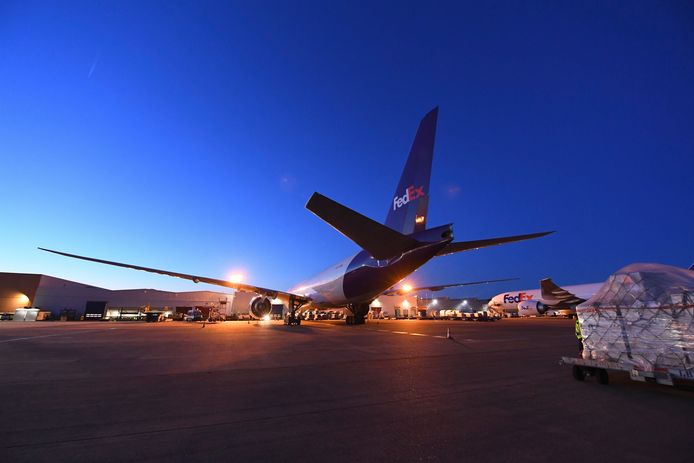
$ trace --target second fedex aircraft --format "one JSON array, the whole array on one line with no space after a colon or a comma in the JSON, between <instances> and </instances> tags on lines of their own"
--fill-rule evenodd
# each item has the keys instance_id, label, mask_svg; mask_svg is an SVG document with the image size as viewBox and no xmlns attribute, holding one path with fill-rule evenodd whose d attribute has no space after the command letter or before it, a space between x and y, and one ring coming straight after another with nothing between
<instances>
[{"instance_id":1,"label":"second fedex aircraft","mask_svg":"<svg viewBox=\"0 0 694 463\"><path fill-rule=\"evenodd\" d=\"M290 312L289 322L297 322L296 310L308 308L332 308L345 307L353 314L347 318L348 323L363 324L371 302L380 295L396 292L395 285L434 257L543 236L549 232L467 241L454 242L452 223L427 229L428 208L430 191L429 187L438 111L435 107L421 121L399 182L392 199L388 201L388 212L384 225L318 193L313 193L305 207L358 245L363 250L329 267L325 271L287 291L278 290L212 278L109 261L44 249L50 252L84 260L140 270L221 286L258 294L250 303L249 311L254 317L263 318L271 313L272 299L280 299ZM473 283L454 283L441 285L417 287L411 290L436 290Z\"/></svg>"},{"instance_id":2,"label":"second fedex aircraft","mask_svg":"<svg viewBox=\"0 0 694 463\"><path fill-rule=\"evenodd\" d=\"M541 287L537 289L514 291L497 294L489 301L489 307L499 312L517 314L521 316L558 315L571 316L575 314L575 306L589 299L602 287L604 283L594 283L559 287L549 277L540 281Z\"/></svg>"}]
</instances>

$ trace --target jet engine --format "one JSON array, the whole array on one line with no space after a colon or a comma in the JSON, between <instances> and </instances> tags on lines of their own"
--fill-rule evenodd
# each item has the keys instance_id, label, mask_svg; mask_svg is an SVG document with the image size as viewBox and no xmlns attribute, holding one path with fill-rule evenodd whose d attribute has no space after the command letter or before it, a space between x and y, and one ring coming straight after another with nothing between
<instances>
[{"instance_id":1,"label":"jet engine","mask_svg":"<svg viewBox=\"0 0 694 463\"><path fill-rule=\"evenodd\" d=\"M547 306L540 301L536 300L526 300L528 301L523 301L518 304L518 308L519 316L533 316L542 315L546 314L549 309Z\"/></svg>"},{"instance_id":2,"label":"jet engine","mask_svg":"<svg viewBox=\"0 0 694 463\"><path fill-rule=\"evenodd\" d=\"M250 312L253 317L257 319L261 319L270 314L272 310L272 305L270 300L266 297L261 296L257 296L251 300L250 305Z\"/></svg>"}]
</instances>

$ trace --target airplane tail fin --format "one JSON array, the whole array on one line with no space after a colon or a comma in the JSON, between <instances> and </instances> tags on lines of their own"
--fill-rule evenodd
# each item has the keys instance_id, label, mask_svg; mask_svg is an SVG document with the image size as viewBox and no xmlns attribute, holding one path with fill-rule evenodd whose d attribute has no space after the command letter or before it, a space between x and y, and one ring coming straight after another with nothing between
<instances>
[{"instance_id":1,"label":"airplane tail fin","mask_svg":"<svg viewBox=\"0 0 694 463\"><path fill-rule=\"evenodd\" d=\"M540 281L542 299L546 301L551 305L561 304L571 306L584 302L584 300L567 290L559 286L550 278L545 278Z\"/></svg>"},{"instance_id":2,"label":"airplane tail fin","mask_svg":"<svg viewBox=\"0 0 694 463\"><path fill-rule=\"evenodd\" d=\"M546 300L552 300L556 298L558 294L564 290L555 283L553 281L551 278L545 278L540 281L541 291L541 297Z\"/></svg>"},{"instance_id":3,"label":"airplane tail fin","mask_svg":"<svg viewBox=\"0 0 694 463\"><path fill-rule=\"evenodd\" d=\"M420 123L407 160L393 198L390 203L385 225L396 231L406 235L425 230L428 212L429 188L438 112L437 106L423 117Z\"/></svg>"},{"instance_id":4,"label":"airplane tail fin","mask_svg":"<svg viewBox=\"0 0 694 463\"><path fill-rule=\"evenodd\" d=\"M694 271L694 262L688 269L688 270L693 271Z\"/></svg>"},{"instance_id":5,"label":"airplane tail fin","mask_svg":"<svg viewBox=\"0 0 694 463\"><path fill-rule=\"evenodd\" d=\"M305 207L365 250L376 259L387 259L414 248L421 244L416 240L377 222L316 192L314 192Z\"/></svg>"}]
</instances>

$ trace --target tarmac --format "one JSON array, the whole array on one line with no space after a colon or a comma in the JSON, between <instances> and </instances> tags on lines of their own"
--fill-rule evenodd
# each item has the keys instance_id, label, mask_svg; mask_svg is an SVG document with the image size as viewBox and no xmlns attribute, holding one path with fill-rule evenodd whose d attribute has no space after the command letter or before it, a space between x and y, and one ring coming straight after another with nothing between
<instances>
[{"instance_id":1,"label":"tarmac","mask_svg":"<svg viewBox=\"0 0 694 463\"><path fill-rule=\"evenodd\" d=\"M682 462L694 460L694 389L633 382L624 374L610 376L610 386L574 381L569 367L557 364L561 356L578 354L571 319L507 319L495 322L431 321L372 321L362 327L329 322L307 322L298 327L287 327L274 322L225 322L220 324L111 322L0 322L0 462L150 461L154 462L279 461L346 461L603 462Z\"/></svg>"}]
</instances>

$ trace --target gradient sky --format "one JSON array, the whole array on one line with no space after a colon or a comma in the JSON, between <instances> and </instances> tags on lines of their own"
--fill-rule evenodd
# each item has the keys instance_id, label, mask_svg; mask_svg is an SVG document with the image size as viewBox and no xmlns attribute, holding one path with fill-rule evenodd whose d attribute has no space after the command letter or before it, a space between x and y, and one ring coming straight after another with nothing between
<instances>
[{"instance_id":1,"label":"gradient sky","mask_svg":"<svg viewBox=\"0 0 694 463\"><path fill-rule=\"evenodd\" d=\"M454 296L489 296L505 290L537 287L539 278L550 276L563 285L599 281L633 261L687 266L694 260L694 12L691 2L457 2L450 4L349 2L30 2L25 0L0 4L0 271L42 273L110 288L152 287L171 290L213 289L177 279L64 258L36 250L36 246L217 278L241 270L251 284L284 289L356 251L356 246L303 208L315 190L380 221L384 219L419 119L434 106L441 106L432 178L429 225L454 223L456 239L464 240L556 229L557 233L547 238L439 258L416 272L411 281L419 285L518 276L519 282L447 291Z\"/></svg>"}]
</instances>

